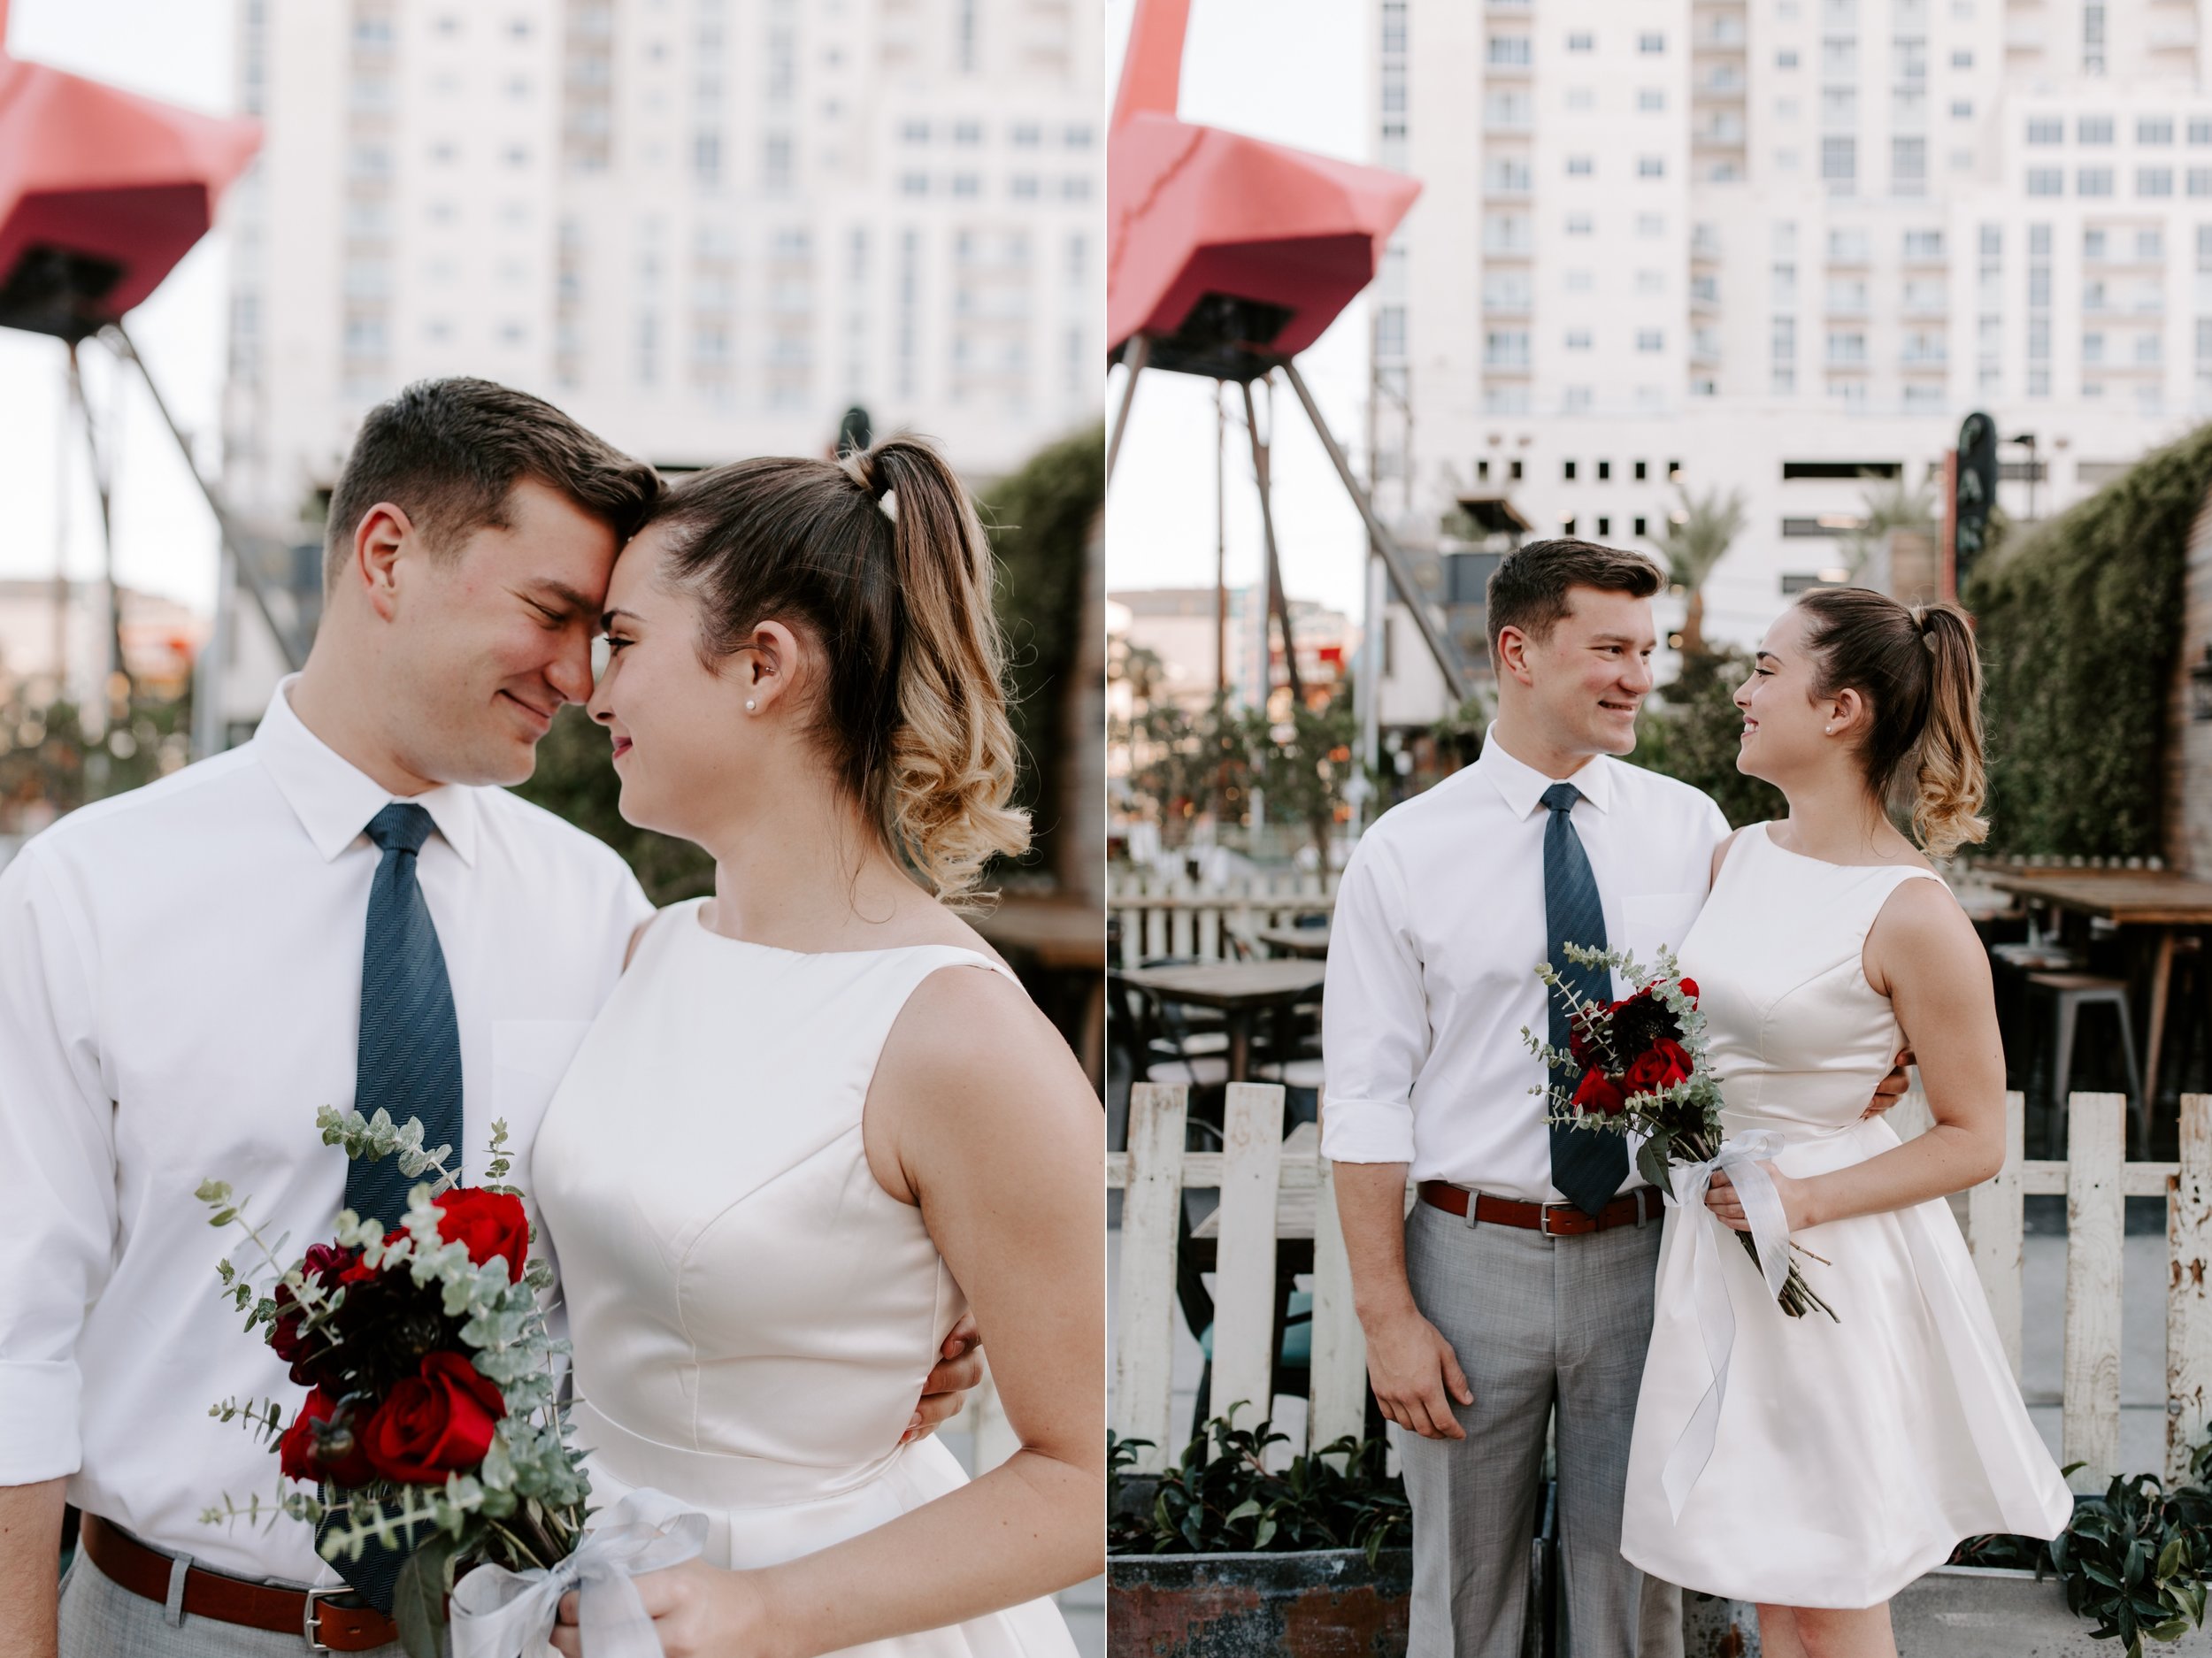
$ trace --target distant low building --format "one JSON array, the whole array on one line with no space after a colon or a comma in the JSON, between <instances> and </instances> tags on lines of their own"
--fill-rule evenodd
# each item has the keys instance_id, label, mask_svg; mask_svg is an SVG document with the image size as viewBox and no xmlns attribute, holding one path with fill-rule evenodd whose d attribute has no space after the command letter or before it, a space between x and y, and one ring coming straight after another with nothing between
<instances>
[{"instance_id":1,"label":"distant low building","mask_svg":"<svg viewBox=\"0 0 2212 1658\"><path fill-rule=\"evenodd\" d=\"M101 698L110 667L108 589L104 582L12 578L0 580L0 700L11 700L20 694L39 703L58 697L87 707ZM165 698L182 694L209 631L209 620L169 597L124 588L121 593L121 633L125 664L142 690Z\"/></svg>"}]
</instances>

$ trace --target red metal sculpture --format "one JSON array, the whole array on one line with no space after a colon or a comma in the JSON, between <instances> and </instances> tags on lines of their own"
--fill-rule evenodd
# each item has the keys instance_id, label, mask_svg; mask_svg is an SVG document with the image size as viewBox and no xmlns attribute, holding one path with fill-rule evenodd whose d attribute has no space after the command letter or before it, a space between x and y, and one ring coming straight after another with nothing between
<instances>
[{"instance_id":1,"label":"red metal sculpture","mask_svg":"<svg viewBox=\"0 0 2212 1658\"><path fill-rule=\"evenodd\" d=\"M1266 446L1261 439L1250 383L1281 372L1312 421L1456 700L1466 695L1463 672L1435 621L1417 598L1407 564L1328 429L1294 360L1374 278L1388 238L1418 196L1419 181L1401 173L1338 160L1177 119L1176 111L1190 0L1138 0L1109 139L1109 350L1128 371L1108 449L1110 478L1141 374L1149 367L1197 374L1241 386L1260 490L1271 598L1294 695L1299 689L1273 534Z\"/></svg>"},{"instance_id":2,"label":"red metal sculpture","mask_svg":"<svg viewBox=\"0 0 2212 1658\"><path fill-rule=\"evenodd\" d=\"M44 65L13 59L5 54L6 0L0 0L0 324L80 341L114 323L146 297L210 228L217 199L250 162L261 140L258 122L204 116Z\"/></svg>"}]
</instances>

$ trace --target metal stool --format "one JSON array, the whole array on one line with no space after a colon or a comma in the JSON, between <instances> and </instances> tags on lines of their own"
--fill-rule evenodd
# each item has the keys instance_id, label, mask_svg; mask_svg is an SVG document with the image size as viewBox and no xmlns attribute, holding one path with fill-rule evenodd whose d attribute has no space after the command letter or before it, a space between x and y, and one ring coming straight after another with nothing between
<instances>
[{"instance_id":1,"label":"metal stool","mask_svg":"<svg viewBox=\"0 0 2212 1658\"><path fill-rule=\"evenodd\" d=\"M2046 993L2054 1000L2055 1015L2054 1067L2055 1133L2057 1156L2064 1157L2070 1076L2079 1009L2087 1005L2109 1005L2116 1017L2129 1087L2129 1097L2135 1115L2139 1146L2148 1144L2149 1111L2133 1035L2125 981L2081 973L2065 972L2033 972L2026 979L2031 993Z\"/></svg>"}]
</instances>

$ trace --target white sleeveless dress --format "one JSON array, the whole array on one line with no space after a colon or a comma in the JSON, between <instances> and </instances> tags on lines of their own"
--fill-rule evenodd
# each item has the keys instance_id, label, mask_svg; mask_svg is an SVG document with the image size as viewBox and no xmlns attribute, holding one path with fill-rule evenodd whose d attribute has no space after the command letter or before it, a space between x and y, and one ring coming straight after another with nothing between
<instances>
[{"instance_id":1,"label":"white sleeveless dress","mask_svg":"<svg viewBox=\"0 0 2212 1658\"><path fill-rule=\"evenodd\" d=\"M1790 1318L1777 1307L1742 1246L1709 1210L1668 1209L1624 1501L1622 1554L1639 1569L1688 1589L1743 1600L1835 1609L1878 1606L1947 1557L1962 1539L1985 1531L2054 1538L2071 1516L2072 1498L2024 1408L1962 1238L1947 1201L1940 1200L1801 1229L1793 1240L1832 1265L1795 1257L1801 1272L1839 1315ZM1801 1178L1857 1163L1901 1143L1885 1118L1862 1116L1904 1040L1888 999L1873 991L1861 971L1863 941L1889 894L1925 870L1837 865L1779 848L1761 824L1743 830L1678 952L1683 971L1697 982L1728 1132L1778 1132L1788 1142L1772 1160L1783 1173ZM1694 1228L1711 1227L1736 1328L1714 1450L1674 1519L1661 1470L1712 1379L1692 1285Z\"/></svg>"},{"instance_id":2,"label":"white sleeveless dress","mask_svg":"<svg viewBox=\"0 0 2212 1658\"><path fill-rule=\"evenodd\" d=\"M527 1183L557 1253L574 1348L576 1437L588 1447L595 1509L649 1485L709 1516L708 1562L739 1569L780 1564L875 1528L965 1483L956 1457L933 1436L899 1445L940 1346L967 1305L914 1208L892 1199L875 1180L862 1148L863 1103L884 1041L909 996L930 973L954 964L1003 971L983 955L948 945L807 955L727 938L703 925L698 900L656 917L545 1113ZM1072 1658L1073 1642L1052 1602L1042 1599L964 1623L849 1650L887 1658Z\"/></svg>"}]
</instances>

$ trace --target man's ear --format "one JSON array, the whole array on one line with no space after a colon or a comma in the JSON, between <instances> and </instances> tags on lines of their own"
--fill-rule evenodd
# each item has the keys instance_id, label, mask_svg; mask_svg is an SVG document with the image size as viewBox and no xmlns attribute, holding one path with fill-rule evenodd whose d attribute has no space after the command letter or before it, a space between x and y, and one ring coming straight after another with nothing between
<instances>
[{"instance_id":1,"label":"man's ear","mask_svg":"<svg viewBox=\"0 0 2212 1658\"><path fill-rule=\"evenodd\" d=\"M344 581L359 585L380 619L391 621L397 609L401 553L411 549L415 540L411 522L403 510L388 502L378 502L365 512L355 528L351 557L344 572Z\"/></svg>"},{"instance_id":2,"label":"man's ear","mask_svg":"<svg viewBox=\"0 0 2212 1658\"><path fill-rule=\"evenodd\" d=\"M1509 625L1501 629L1497 636L1495 653L1499 667L1524 683L1529 683L1526 658L1528 641L1525 633L1518 627Z\"/></svg>"}]
</instances>

